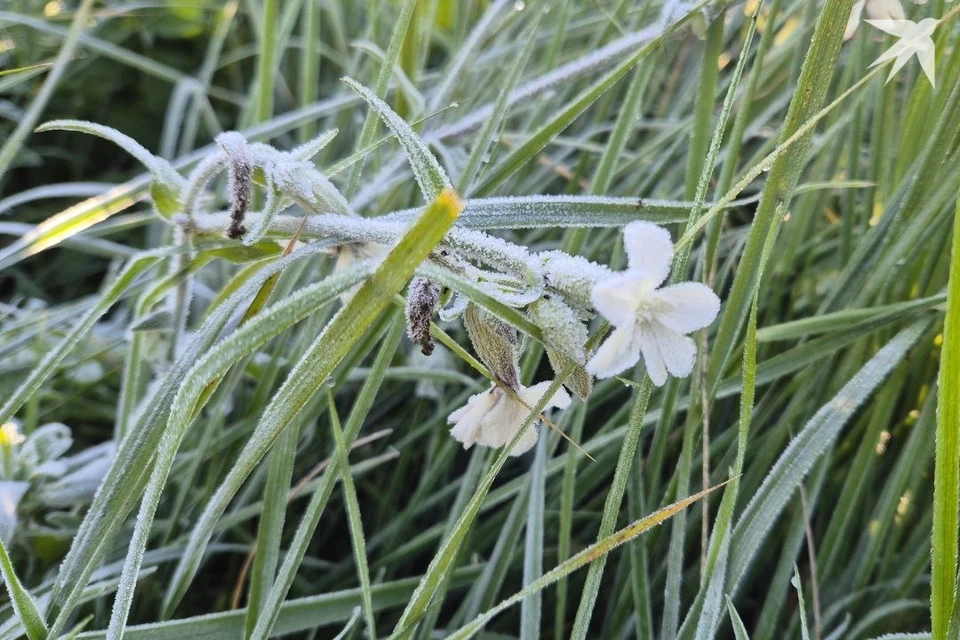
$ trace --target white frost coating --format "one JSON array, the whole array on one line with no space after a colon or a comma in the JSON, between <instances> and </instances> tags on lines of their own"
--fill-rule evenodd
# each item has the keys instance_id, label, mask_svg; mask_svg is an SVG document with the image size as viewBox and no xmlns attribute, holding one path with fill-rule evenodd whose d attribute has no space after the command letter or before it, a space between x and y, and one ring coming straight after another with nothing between
<instances>
[{"instance_id":1,"label":"white frost coating","mask_svg":"<svg viewBox=\"0 0 960 640\"><path fill-rule=\"evenodd\" d=\"M503 270L521 274L525 280L531 283L542 278L539 262L534 260L527 249L481 231L466 229L453 229L446 235L448 244L460 251L490 266Z\"/></svg>"},{"instance_id":2,"label":"white frost coating","mask_svg":"<svg viewBox=\"0 0 960 640\"><path fill-rule=\"evenodd\" d=\"M581 365L585 364L586 360L585 345L588 339L588 331L586 326L579 318L575 311L556 296L546 296L530 306L530 317L542 330L544 338L548 345L558 350L564 355Z\"/></svg>"},{"instance_id":3,"label":"white frost coating","mask_svg":"<svg viewBox=\"0 0 960 640\"><path fill-rule=\"evenodd\" d=\"M597 50L590 55L582 57L539 77L519 87L511 93L508 99L508 105L512 106L556 87L567 84L572 80L600 70L622 61L624 56L631 53L662 33L663 29L657 26L651 26L640 31L629 34ZM428 136L428 140L449 138L467 133L480 126L492 115L494 105L491 103L475 110L458 121L440 129Z\"/></svg>"},{"instance_id":4,"label":"white frost coating","mask_svg":"<svg viewBox=\"0 0 960 640\"><path fill-rule=\"evenodd\" d=\"M199 201L206 186L211 180L226 168L228 157L221 149L217 151L205 157L189 174L183 193L183 199L184 213L192 223L195 219L199 205Z\"/></svg>"},{"instance_id":5,"label":"white frost coating","mask_svg":"<svg viewBox=\"0 0 960 640\"><path fill-rule=\"evenodd\" d=\"M367 88L349 77L343 77L342 81L363 97L395 135L405 150L409 162L425 198L429 202L435 200L442 190L452 188L451 182L437 160L408 124L383 101Z\"/></svg>"},{"instance_id":6,"label":"white frost coating","mask_svg":"<svg viewBox=\"0 0 960 640\"><path fill-rule=\"evenodd\" d=\"M544 277L548 286L557 291L581 310L586 310L592 308L591 293L594 286L597 282L609 277L611 273L607 267L596 263L579 256L570 255L562 251L556 250L538 253L536 257L540 260Z\"/></svg>"},{"instance_id":7,"label":"white frost coating","mask_svg":"<svg viewBox=\"0 0 960 640\"><path fill-rule=\"evenodd\" d=\"M624 244L628 257L629 269L611 275L595 284L591 297L594 306L615 328L587 364L587 372L599 378L610 377L636 364L642 355L648 376L655 385L661 386L666 382L668 373L681 377L689 375L692 370L696 353L695 343L686 334L708 326L719 312L720 301L711 289L701 283L687 282L661 287L669 274L673 255L673 247L668 231L651 223L633 222L624 229Z\"/></svg>"},{"instance_id":8,"label":"white frost coating","mask_svg":"<svg viewBox=\"0 0 960 640\"><path fill-rule=\"evenodd\" d=\"M466 309L469 303L469 298L457 292L454 296L449 305L440 309L438 315L441 321L446 322L452 322L461 316Z\"/></svg>"},{"instance_id":9,"label":"white frost coating","mask_svg":"<svg viewBox=\"0 0 960 640\"><path fill-rule=\"evenodd\" d=\"M693 202L584 195L534 195L530 196L511 196L469 199L464 202L464 209L456 222L456 226L483 230L498 229L593 227L619 227L636 220L648 220L661 224L686 221ZM392 220L413 220L419 213L419 209L405 209L386 214L380 218Z\"/></svg>"},{"instance_id":10,"label":"white frost coating","mask_svg":"<svg viewBox=\"0 0 960 640\"><path fill-rule=\"evenodd\" d=\"M258 166L273 179L277 189L309 211L319 213L337 213L353 216L353 212L346 200L327 178L318 171L311 162L297 159L292 153L283 152L261 143L253 143L250 147Z\"/></svg>"},{"instance_id":11,"label":"white frost coating","mask_svg":"<svg viewBox=\"0 0 960 640\"><path fill-rule=\"evenodd\" d=\"M330 240L338 244L365 243L394 244L410 225L401 223L387 223L369 218L351 217L334 214L309 215L305 223L302 216L286 215L277 215L270 225L270 230L290 236L303 226L302 237L317 237ZM194 228L199 231L222 232L230 222L229 214L217 212L196 217ZM247 219L256 223L260 218L261 213L250 213Z\"/></svg>"},{"instance_id":12,"label":"white frost coating","mask_svg":"<svg viewBox=\"0 0 960 640\"><path fill-rule=\"evenodd\" d=\"M309 161L318 153L328 145L337 135L339 130L335 128L322 133L313 139L306 142L294 148L289 152L296 160Z\"/></svg>"},{"instance_id":13,"label":"white frost coating","mask_svg":"<svg viewBox=\"0 0 960 640\"><path fill-rule=\"evenodd\" d=\"M475 444L497 448L508 445L522 427L532 407L538 404L549 389L551 382L545 381L530 387L521 386L517 393L524 403L519 402L497 386L470 397L465 405L449 415L448 422L452 426L450 434L468 450ZM537 443L539 432L539 421L535 420L529 425L509 454L518 457L533 447ZM545 408L567 409L572 401L562 386L550 399Z\"/></svg>"}]
</instances>

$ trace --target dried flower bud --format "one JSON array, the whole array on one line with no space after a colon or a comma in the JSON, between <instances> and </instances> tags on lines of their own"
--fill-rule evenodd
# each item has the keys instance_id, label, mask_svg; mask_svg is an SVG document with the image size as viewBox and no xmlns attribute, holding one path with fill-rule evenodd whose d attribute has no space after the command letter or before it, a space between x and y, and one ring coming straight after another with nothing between
<instances>
[{"instance_id":1,"label":"dried flower bud","mask_svg":"<svg viewBox=\"0 0 960 640\"><path fill-rule=\"evenodd\" d=\"M519 389L518 342L516 329L475 304L470 303L464 313L464 321L468 334L479 357L501 383L515 390Z\"/></svg>"},{"instance_id":2,"label":"dried flower bud","mask_svg":"<svg viewBox=\"0 0 960 640\"><path fill-rule=\"evenodd\" d=\"M230 195L230 212L231 222L226 235L232 239L239 239L248 231L243 223L252 198L252 185L253 159L249 151L246 140L237 132L227 132L217 137L217 141L228 156L228 188Z\"/></svg>"},{"instance_id":3,"label":"dried flower bud","mask_svg":"<svg viewBox=\"0 0 960 640\"><path fill-rule=\"evenodd\" d=\"M421 346L422 354L429 356L434 350L434 344L430 334L430 325L433 315L439 306L441 289L438 284L426 278L418 277L413 279L409 287L406 306L406 314L408 334L412 341Z\"/></svg>"}]
</instances>

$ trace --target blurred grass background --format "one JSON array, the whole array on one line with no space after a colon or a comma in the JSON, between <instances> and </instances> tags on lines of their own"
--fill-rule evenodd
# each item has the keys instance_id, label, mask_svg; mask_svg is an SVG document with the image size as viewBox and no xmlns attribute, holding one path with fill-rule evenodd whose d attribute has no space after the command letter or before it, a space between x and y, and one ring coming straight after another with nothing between
<instances>
[{"instance_id":1,"label":"blurred grass background","mask_svg":"<svg viewBox=\"0 0 960 640\"><path fill-rule=\"evenodd\" d=\"M338 80L344 74L385 90L389 104L422 135L464 197L565 194L613 197L624 216L658 216L678 241L694 200L694 219L727 194L736 202L690 233L692 252L684 277L711 283L726 304L692 377L653 391L646 413L632 411L643 392L615 380L598 384L589 400L554 418L596 461L592 461L545 428L543 452L507 463L462 541L431 605L411 632L422 638L446 636L603 535L602 519L618 527L728 478L733 468L743 468L725 516L719 492L615 552L605 570L592 569L599 596L583 597L586 572L575 573L490 622L480 637L741 637L738 620L750 638L864 638L931 631L931 579L942 632L951 615L956 557L956 492L933 501L935 447L950 447L951 424L938 423L937 386L951 258L950 241L960 174L960 56L955 19L937 28L937 87L932 88L914 60L885 85L887 70L868 67L894 40L865 23L841 45L850 0L680 3L669 0L449 1L445 0L121 2L89 2L80 37L35 124L60 117L111 125L166 160L188 159L223 130L245 129L285 150L335 126L341 133L315 160L326 169L387 134L382 126L363 135L366 106ZM317 638L370 632L352 610L370 596L379 636L386 636L496 456L485 450L464 451L447 435L446 416L479 389L475 371L452 355L445 366L415 358L390 314L380 319L333 376L333 404L319 392L296 422L300 437L286 444L291 481L279 489L270 480L273 456L258 466L219 522L201 568L171 620L164 602L195 524L287 374L323 326L324 312L284 332L231 371L188 432L157 515L131 615L130 638L238 637L250 588L268 589L274 580L249 573L248 558L264 534L264 501L315 479L316 466L333 455L332 409L348 423L365 381L375 380L372 403L350 460L372 587L359 588L348 509L339 487L323 513L274 629ZM0 317L0 391L9 397L136 251L172 246L170 228L157 221L137 184L109 208L95 197L143 172L136 162L104 139L63 131L31 134L16 148L0 178ZM63 422L73 431L74 453L112 438L137 421L132 405L171 370L170 333L137 323L139 283L96 325L15 414L27 435L44 423ZM0 140L7 140L35 104L82 3L12 0L0 8ZM43 602L87 507L54 507L36 499L24 501L10 552L22 582ZM379 215L423 204L397 143L386 140L333 180L363 215ZM574 229L524 218L519 209L514 228L494 233L539 250L561 248L621 268L620 231L607 224ZM70 620L104 630L132 527L131 517L105 551L100 576ZM218 257L192 275L195 293L190 326L195 331L221 291L245 266ZM272 302L324 276L329 261L316 255L284 271ZM459 182L485 124L500 102L505 115L473 179ZM284 557L310 491L293 500L266 546ZM540 346L528 340L522 361L526 381L553 378ZM79 223L47 249L42 222L64 211ZM639 51L636 63L589 102L580 97L608 71ZM946 16L950 3L903 4L912 19ZM782 151L784 142L824 106L831 107L802 142ZM4 604L0 637L16 637L12 607ZM619 459L628 433L638 442L637 456ZM622 473L626 498L610 502L615 476ZM714 529L727 532L729 548L718 537L714 554L706 547ZM957 467L949 449L941 449L940 470ZM467 345L457 324L443 328ZM720 108L733 86L728 119ZM668 13L681 23L663 30Z\"/></svg>"}]
</instances>

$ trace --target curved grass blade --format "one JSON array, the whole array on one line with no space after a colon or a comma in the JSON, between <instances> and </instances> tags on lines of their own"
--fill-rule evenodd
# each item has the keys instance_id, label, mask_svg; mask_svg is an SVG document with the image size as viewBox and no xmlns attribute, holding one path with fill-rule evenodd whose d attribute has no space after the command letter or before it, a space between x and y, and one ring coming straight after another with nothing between
<instances>
[{"instance_id":1,"label":"curved grass blade","mask_svg":"<svg viewBox=\"0 0 960 640\"><path fill-rule=\"evenodd\" d=\"M0 572L6 585L12 605L17 616L23 625L29 640L46 640L48 631L42 615L39 611L36 603L32 597L22 585L15 571L4 544L0 540Z\"/></svg>"},{"instance_id":2,"label":"curved grass blade","mask_svg":"<svg viewBox=\"0 0 960 640\"><path fill-rule=\"evenodd\" d=\"M351 78L345 77L341 80L361 96L380 117L395 135L406 152L412 170L426 201L431 202L437 199L444 190L453 189L450 181L440 164L423 141L403 119L371 91Z\"/></svg>"},{"instance_id":3,"label":"curved grass blade","mask_svg":"<svg viewBox=\"0 0 960 640\"><path fill-rule=\"evenodd\" d=\"M680 511L700 500L724 485L718 485L667 506L594 543L568 560L562 563L525 588L478 617L449 636L449 640L464 640L478 633L490 620L503 611L526 598L532 593L543 589L551 584L601 557L605 556L614 549L667 520Z\"/></svg>"},{"instance_id":4,"label":"curved grass blade","mask_svg":"<svg viewBox=\"0 0 960 640\"><path fill-rule=\"evenodd\" d=\"M303 356L267 408L239 458L208 504L193 530L164 599L163 617L168 617L185 593L199 566L205 549L217 521L245 480L282 431L296 416L328 376L372 324L392 302L394 295L403 287L419 265L455 222L462 205L453 191L444 191L425 211L417 223L413 225L348 304L336 315L317 340Z\"/></svg>"},{"instance_id":5,"label":"curved grass blade","mask_svg":"<svg viewBox=\"0 0 960 640\"><path fill-rule=\"evenodd\" d=\"M934 502L932 540L931 609L932 629L934 638L946 638L951 617L957 608L956 584L958 532L958 509L960 505L960 470L957 462L960 458L960 334L960 220L960 199L958 201L954 224L947 297L947 305L940 362L934 474Z\"/></svg>"},{"instance_id":6,"label":"curved grass blade","mask_svg":"<svg viewBox=\"0 0 960 640\"><path fill-rule=\"evenodd\" d=\"M745 509L733 533L729 565L728 590L734 591L770 528L787 503L799 484L857 409L903 359L929 325L929 320L919 320L898 333L852 377L837 394L812 417L782 453L761 486Z\"/></svg>"}]
</instances>

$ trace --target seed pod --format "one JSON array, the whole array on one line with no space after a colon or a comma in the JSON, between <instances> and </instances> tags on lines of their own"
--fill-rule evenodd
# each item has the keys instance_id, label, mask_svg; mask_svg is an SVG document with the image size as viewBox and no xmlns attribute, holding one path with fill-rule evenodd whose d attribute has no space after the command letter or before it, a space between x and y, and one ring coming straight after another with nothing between
<instances>
[{"instance_id":1,"label":"seed pod","mask_svg":"<svg viewBox=\"0 0 960 640\"><path fill-rule=\"evenodd\" d=\"M426 278L418 277L412 280L409 287L406 304L406 314L408 334L412 341L421 346L422 354L429 356L434 350L434 344L430 334L430 324L433 316L439 306L441 289L438 284Z\"/></svg>"},{"instance_id":2,"label":"seed pod","mask_svg":"<svg viewBox=\"0 0 960 640\"><path fill-rule=\"evenodd\" d=\"M584 369L585 359L585 346L588 336L587 329L574 310L558 296L545 296L528 307L531 320L541 328L549 361L557 376L570 365L574 365L574 371L566 380L564 384L579 397L585 400L592 390L592 379Z\"/></svg>"},{"instance_id":3,"label":"seed pod","mask_svg":"<svg viewBox=\"0 0 960 640\"><path fill-rule=\"evenodd\" d=\"M515 390L519 390L518 342L516 329L472 302L467 307L464 313L464 321L468 334L479 357L501 383Z\"/></svg>"},{"instance_id":4,"label":"seed pod","mask_svg":"<svg viewBox=\"0 0 960 640\"><path fill-rule=\"evenodd\" d=\"M219 135L217 141L228 157L228 188L230 195L230 212L231 222L226 235L232 239L239 239L245 234L247 230L244 224L245 216L249 208L252 197L252 185L253 159L250 153L245 139L239 134L235 132L229 132Z\"/></svg>"}]
</instances>

